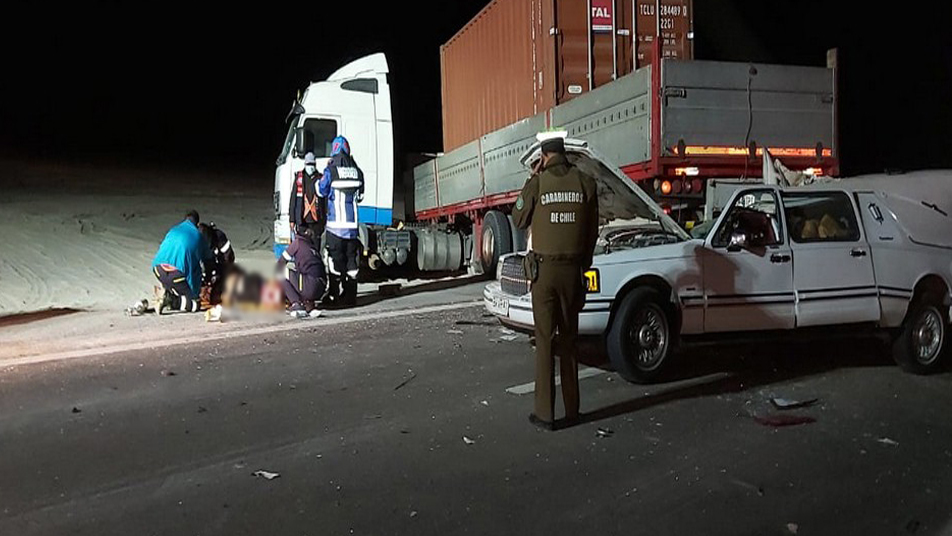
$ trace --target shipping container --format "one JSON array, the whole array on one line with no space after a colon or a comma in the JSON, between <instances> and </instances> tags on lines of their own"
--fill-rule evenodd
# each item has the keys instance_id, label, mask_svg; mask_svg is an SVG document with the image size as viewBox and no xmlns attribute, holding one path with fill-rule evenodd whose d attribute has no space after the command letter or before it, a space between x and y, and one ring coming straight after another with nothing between
<instances>
[{"instance_id":1,"label":"shipping container","mask_svg":"<svg viewBox=\"0 0 952 536\"><path fill-rule=\"evenodd\" d=\"M441 48L444 151L453 150L514 122L537 115L649 64L652 56L648 51L656 39L664 39L663 56L672 59L691 59L693 55L693 0L494 0Z\"/></svg>"}]
</instances>

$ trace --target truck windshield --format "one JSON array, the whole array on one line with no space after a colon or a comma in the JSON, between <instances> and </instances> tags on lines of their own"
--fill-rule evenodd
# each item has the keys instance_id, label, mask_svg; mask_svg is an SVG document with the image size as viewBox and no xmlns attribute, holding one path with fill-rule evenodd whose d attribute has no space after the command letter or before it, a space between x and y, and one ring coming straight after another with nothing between
<instances>
[{"instance_id":1,"label":"truck windshield","mask_svg":"<svg viewBox=\"0 0 952 536\"><path fill-rule=\"evenodd\" d=\"M297 124L297 115L290 122L288 133L281 152L277 160L277 165L282 165L286 162L289 155L295 139L295 128Z\"/></svg>"}]
</instances>

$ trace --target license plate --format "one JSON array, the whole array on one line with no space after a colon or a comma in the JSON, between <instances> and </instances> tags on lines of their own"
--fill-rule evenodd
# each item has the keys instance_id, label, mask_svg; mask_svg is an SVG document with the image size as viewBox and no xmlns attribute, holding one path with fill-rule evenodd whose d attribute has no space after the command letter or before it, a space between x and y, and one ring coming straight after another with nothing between
<instances>
[{"instance_id":1,"label":"license plate","mask_svg":"<svg viewBox=\"0 0 952 536\"><path fill-rule=\"evenodd\" d=\"M588 293L600 293L600 275L598 269L594 269L588 271L584 274L586 279L587 289Z\"/></svg>"},{"instance_id":2,"label":"license plate","mask_svg":"<svg viewBox=\"0 0 952 536\"><path fill-rule=\"evenodd\" d=\"M491 303L489 307L491 313L498 316L508 316L509 312L509 303L508 299L504 298L497 297L493 297Z\"/></svg>"}]
</instances>

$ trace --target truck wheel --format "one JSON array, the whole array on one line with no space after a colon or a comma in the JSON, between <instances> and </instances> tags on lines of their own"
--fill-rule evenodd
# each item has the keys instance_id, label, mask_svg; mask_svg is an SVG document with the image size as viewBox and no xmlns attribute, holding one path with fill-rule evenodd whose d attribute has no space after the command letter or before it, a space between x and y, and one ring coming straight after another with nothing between
<instances>
[{"instance_id":1,"label":"truck wheel","mask_svg":"<svg viewBox=\"0 0 952 536\"><path fill-rule=\"evenodd\" d=\"M495 277L497 264L501 256L512 252L512 237L507 217L499 211L489 211L484 217L482 229L480 259L484 272L491 278Z\"/></svg>"},{"instance_id":2,"label":"truck wheel","mask_svg":"<svg viewBox=\"0 0 952 536\"><path fill-rule=\"evenodd\" d=\"M672 322L665 305L656 291L649 288L638 288L627 294L621 303L607 335L607 347L609 358L616 371L626 380L636 383L651 383L657 381L673 360L678 335L672 333Z\"/></svg>"},{"instance_id":3,"label":"truck wheel","mask_svg":"<svg viewBox=\"0 0 952 536\"><path fill-rule=\"evenodd\" d=\"M939 371L943 365L943 359L948 353L948 322L942 311L941 301L927 294L914 300L898 335L893 342L892 354L894 359L903 370L911 373L924 375Z\"/></svg>"}]
</instances>

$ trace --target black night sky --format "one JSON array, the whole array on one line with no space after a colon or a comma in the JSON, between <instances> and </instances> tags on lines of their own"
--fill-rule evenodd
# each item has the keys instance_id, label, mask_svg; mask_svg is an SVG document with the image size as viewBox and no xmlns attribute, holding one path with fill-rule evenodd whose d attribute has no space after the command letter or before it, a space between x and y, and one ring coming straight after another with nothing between
<instances>
[{"instance_id":1,"label":"black night sky","mask_svg":"<svg viewBox=\"0 0 952 536\"><path fill-rule=\"evenodd\" d=\"M441 150L439 47L486 4L487 0L420 1L409 3L272 3L248 11L233 3L219 6L139 4L124 7L79 2L63 8L35 2L28 10L7 7L0 39L4 58L0 80L0 152L5 156L174 166L191 165L234 166L268 173L286 130L283 121L297 90L353 59L375 51L386 51L391 62L397 132L404 151ZM952 167L952 49L935 2L889 4L885 10L867 2L695 0L696 58L824 66L826 49L839 46L843 68L841 149L845 173L879 172L885 168L908 169Z\"/></svg>"}]
</instances>

